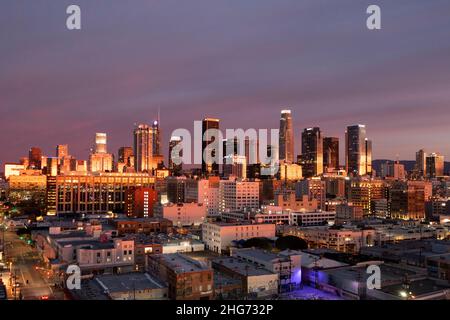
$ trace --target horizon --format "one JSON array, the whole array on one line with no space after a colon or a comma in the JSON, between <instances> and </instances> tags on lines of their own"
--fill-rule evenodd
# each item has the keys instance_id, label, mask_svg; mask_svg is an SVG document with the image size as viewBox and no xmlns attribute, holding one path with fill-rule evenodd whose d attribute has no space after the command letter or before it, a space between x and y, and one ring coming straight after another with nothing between
<instances>
[{"instance_id":1,"label":"horizon","mask_svg":"<svg viewBox=\"0 0 450 320\"><path fill-rule=\"evenodd\" d=\"M325 136L339 136L342 163L345 127L354 123L366 123L368 136L373 142L374 159L413 159L418 149L439 153L450 159L450 149L448 145L450 114L450 45L441 39L450 37L449 2L444 0L425 2L418 0L403 2L377 1L383 8L383 29L372 33L365 28L367 0L356 4L349 0L338 2L280 0L274 8L269 0L251 0L244 2L194 0L188 4L137 0L131 5L115 0L93 2L79 0L83 16L83 30L69 32L65 27L65 8L71 2L42 0L38 3L6 2L0 14L0 31L8 40L0 43L3 58L0 62L0 98L2 102L0 164L18 161L33 146L40 147L45 155L52 155L57 144L68 144L70 153L80 159L86 159L96 132L108 133L108 151L116 155L120 146L132 146L133 123L152 123L160 109L163 153L167 163L169 135L176 128L191 128L193 121L208 116L220 117L222 128L262 128L279 128L279 111L287 106L293 111L295 154L300 154L301 133L304 128L318 126Z\"/></svg>"}]
</instances>

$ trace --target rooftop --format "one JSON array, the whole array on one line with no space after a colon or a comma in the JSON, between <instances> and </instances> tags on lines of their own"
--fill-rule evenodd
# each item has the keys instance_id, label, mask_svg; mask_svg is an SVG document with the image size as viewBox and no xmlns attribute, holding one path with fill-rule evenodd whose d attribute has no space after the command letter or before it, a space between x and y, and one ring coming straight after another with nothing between
<instances>
[{"instance_id":1,"label":"rooftop","mask_svg":"<svg viewBox=\"0 0 450 320\"><path fill-rule=\"evenodd\" d=\"M274 273L262 268L258 267L251 263L246 262L240 259L233 257L226 257L222 258L213 260L213 263L220 265L241 275L246 276L253 276L270 275Z\"/></svg>"},{"instance_id":2,"label":"rooftop","mask_svg":"<svg viewBox=\"0 0 450 320\"><path fill-rule=\"evenodd\" d=\"M212 269L206 265L187 256L177 253L173 254L169 254L159 255L157 256L164 261L166 265L173 269L175 273L196 272L210 270Z\"/></svg>"},{"instance_id":3,"label":"rooftop","mask_svg":"<svg viewBox=\"0 0 450 320\"><path fill-rule=\"evenodd\" d=\"M157 289L164 288L163 284L158 281L146 273L127 273L129 274L105 275L99 276L95 278L95 281L105 290L109 292L123 292L137 290L142 290Z\"/></svg>"}]
</instances>

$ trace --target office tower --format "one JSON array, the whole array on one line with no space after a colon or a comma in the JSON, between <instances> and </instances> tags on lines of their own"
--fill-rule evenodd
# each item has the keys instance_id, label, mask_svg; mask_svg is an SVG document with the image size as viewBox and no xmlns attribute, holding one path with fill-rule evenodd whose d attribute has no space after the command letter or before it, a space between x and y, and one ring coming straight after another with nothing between
<instances>
[{"instance_id":1,"label":"office tower","mask_svg":"<svg viewBox=\"0 0 450 320\"><path fill-rule=\"evenodd\" d=\"M246 160L248 165L258 164L259 162L259 144L257 139L255 140L251 139L247 137L246 136L244 144L245 143L244 147Z\"/></svg>"},{"instance_id":2,"label":"office tower","mask_svg":"<svg viewBox=\"0 0 450 320\"><path fill-rule=\"evenodd\" d=\"M348 201L352 203L356 206L362 207L364 211L364 215L368 216L373 215L373 211L372 202L375 200L385 199L388 197L387 193L388 189L384 181L380 180L362 180L359 178L354 178L353 180L349 180L348 191Z\"/></svg>"},{"instance_id":3,"label":"office tower","mask_svg":"<svg viewBox=\"0 0 450 320\"><path fill-rule=\"evenodd\" d=\"M24 156L26 157L21 157L20 160L20 164L23 165L23 169L27 169L29 166L29 157L28 157Z\"/></svg>"},{"instance_id":4,"label":"office tower","mask_svg":"<svg viewBox=\"0 0 450 320\"><path fill-rule=\"evenodd\" d=\"M247 177L247 168L246 157L244 156L238 155L234 154L236 155L229 155L225 157L223 167L223 176L227 178L232 176L237 178L246 179Z\"/></svg>"},{"instance_id":5,"label":"office tower","mask_svg":"<svg viewBox=\"0 0 450 320\"><path fill-rule=\"evenodd\" d=\"M257 181L253 182L249 181L241 181L232 179L230 180L221 180L219 183L219 208L220 212L225 212L248 211L255 210L259 208L259 187L260 183Z\"/></svg>"},{"instance_id":6,"label":"office tower","mask_svg":"<svg viewBox=\"0 0 450 320\"><path fill-rule=\"evenodd\" d=\"M282 110L281 113L280 125L279 142L279 161L284 160L293 164L294 160L294 138L293 125L291 113L291 110Z\"/></svg>"},{"instance_id":7,"label":"office tower","mask_svg":"<svg viewBox=\"0 0 450 320\"><path fill-rule=\"evenodd\" d=\"M135 168L137 172L149 172L153 169L152 165L153 161L153 140L154 136L153 131L153 127L143 124L139 124L134 130L134 150L135 164Z\"/></svg>"},{"instance_id":8,"label":"office tower","mask_svg":"<svg viewBox=\"0 0 450 320\"><path fill-rule=\"evenodd\" d=\"M152 151L154 156L161 155L161 132L160 125L158 120L155 120L153 123L152 127L153 133L152 141L153 143L153 149Z\"/></svg>"},{"instance_id":9,"label":"office tower","mask_svg":"<svg viewBox=\"0 0 450 320\"><path fill-rule=\"evenodd\" d=\"M181 175L182 171L182 167L183 165L180 161L178 165L174 161L172 153L174 148L180 143L181 143L182 139L180 136L172 136L169 143L169 169L172 176L177 176ZM178 160L181 161L183 156L183 150L180 150L179 154L178 155L180 159Z\"/></svg>"},{"instance_id":10,"label":"office tower","mask_svg":"<svg viewBox=\"0 0 450 320\"><path fill-rule=\"evenodd\" d=\"M433 153L426 157L426 167L427 177L432 178L440 177L444 176L444 156L436 153Z\"/></svg>"},{"instance_id":11,"label":"office tower","mask_svg":"<svg viewBox=\"0 0 450 320\"><path fill-rule=\"evenodd\" d=\"M182 203L186 202L185 201L185 195L187 179L186 177L167 177L165 181L166 181L167 195L168 202L175 204Z\"/></svg>"},{"instance_id":12,"label":"office tower","mask_svg":"<svg viewBox=\"0 0 450 320\"><path fill-rule=\"evenodd\" d=\"M146 218L154 216L154 206L157 202L158 197L157 192L154 188L148 187L133 187L126 190L125 195L125 212L128 217L141 218Z\"/></svg>"},{"instance_id":13,"label":"office tower","mask_svg":"<svg viewBox=\"0 0 450 320\"><path fill-rule=\"evenodd\" d=\"M366 174L371 175L372 173L372 141L366 138L365 144L366 154L365 152L366 164Z\"/></svg>"},{"instance_id":14,"label":"office tower","mask_svg":"<svg viewBox=\"0 0 450 320\"><path fill-rule=\"evenodd\" d=\"M68 145L66 144L62 145L57 145L56 148L56 156L59 160L60 162L63 158L68 157L69 157L69 154Z\"/></svg>"},{"instance_id":15,"label":"office tower","mask_svg":"<svg viewBox=\"0 0 450 320\"><path fill-rule=\"evenodd\" d=\"M355 176L362 175L371 174L372 170L372 142L366 138L366 129L365 125L355 125L347 127L346 136L346 169L349 175L353 175Z\"/></svg>"},{"instance_id":16,"label":"office tower","mask_svg":"<svg viewBox=\"0 0 450 320\"><path fill-rule=\"evenodd\" d=\"M95 142L95 153L107 153L107 134L105 133L96 133Z\"/></svg>"},{"instance_id":17,"label":"office tower","mask_svg":"<svg viewBox=\"0 0 450 320\"><path fill-rule=\"evenodd\" d=\"M321 180L321 178L316 177L302 180L296 183L295 187L296 191L296 195L297 199L303 199L304 196L308 196L308 200L311 201L316 200L318 205L319 209L323 210L325 209L326 193L326 185L325 181Z\"/></svg>"},{"instance_id":18,"label":"office tower","mask_svg":"<svg viewBox=\"0 0 450 320\"><path fill-rule=\"evenodd\" d=\"M404 165L399 163L399 161L391 162L387 161L386 163L382 163L381 166L381 171L379 175L382 178L393 178L396 180L402 180L406 178L406 174L405 167Z\"/></svg>"},{"instance_id":19,"label":"office tower","mask_svg":"<svg viewBox=\"0 0 450 320\"><path fill-rule=\"evenodd\" d=\"M427 155L423 149L422 149L417 152L416 153L416 161L415 168L418 176L423 178L427 176L426 166L426 161Z\"/></svg>"},{"instance_id":20,"label":"office tower","mask_svg":"<svg viewBox=\"0 0 450 320\"><path fill-rule=\"evenodd\" d=\"M123 163L127 166L130 167L134 165L131 162L133 155L133 148L131 147L120 147L118 151L118 161L119 163Z\"/></svg>"},{"instance_id":21,"label":"office tower","mask_svg":"<svg viewBox=\"0 0 450 320\"><path fill-rule=\"evenodd\" d=\"M58 158L54 157L48 157L46 163L46 172L47 176L57 176L58 174L58 162L59 164Z\"/></svg>"},{"instance_id":22,"label":"office tower","mask_svg":"<svg viewBox=\"0 0 450 320\"><path fill-rule=\"evenodd\" d=\"M40 148L36 147L32 147L29 151L29 167L32 169L41 169L42 167L42 152Z\"/></svg>"},{"instance_id":23,"label":"office tower","mask_svg":"<svg viewBox=\"0 0 450 320\"><path fill-rule=\"evenodd\" d=\"M425 217L425 204L430 198L432 194L432 186L431 182L423 181L403 181L399 182L395 182L391 187L389 192L390 206L389 205L390 215L393 219L416 220L423 220Z\"/></svg>"},{"instance_id":24,"label":"office tower","mask_svg":"<svg viewBox=\"0 0 450 320\"><path fill-rule=\"evenodd\" d=\"M302 153L301 160L303 175L306 178L313 177L319 175L323 173L323 138L319 127L313 128L308 128L303 131L302 136Z\"/></svg>"},{"instance_id":25,"label":"office tower","mask_svg":"<svg viewBox=\"0 0 450 320\"><path fill-rule=\"evenodd\" d=\"M204 139L202 139L202 156L205 150L207 146L215 150L209 153L209 154L213 159L206 159L202 157L202 173L205 175L219 175L219 163L213 160L217 155L215 154L221 146L218 137L214 137L209 130L219 130L219 124L220 120L212 118L205 118L202 122L202 135Z\"/></svg>"},{"instance_id":26,"label":"office tower","mask_svg":"<svg viewBox=\"0 0 450 320\"><path fill-rule=\"evenodd\" d=\"M339 168L339 138L335 137L325 137L323 140L323 158L324 172L327 172L329 170L338 170Z\"/></svg>"},{"instance_id":27,"label":"office tower","mask_svg":"<svg viewBox=\"0 0 450 320\"><path fill-rule=\"evenodd\" d=\"M111 172L113 168L113 155L108 153L107 152L107 137L106 133L96 133L95 144L94 148L89 157L89 168L91 172Z\"/></svg>"}]
</instances>

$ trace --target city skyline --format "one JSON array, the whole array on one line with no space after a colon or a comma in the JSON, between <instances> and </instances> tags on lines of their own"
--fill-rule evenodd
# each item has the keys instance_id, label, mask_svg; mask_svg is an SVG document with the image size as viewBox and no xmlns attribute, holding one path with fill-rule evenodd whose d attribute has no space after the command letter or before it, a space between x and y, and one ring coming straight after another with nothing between
<instances>
[{"instance_id":1,"label":"city skyline","mask_svg":"<svg viewBox=\"0 0 450 320\"><path fill-rule=\"evenodd\" d=\"M3 151L0 157L1 167L6 162L16 162L33 146L40 146L44 154L53 155L56 144L68 144L75 158L87 159L93 135L97 132L108 133L109 150L116 155L120 146L132 146L133 123L154 123L160 108L163 153L167 162L170 133L177 128L191 128L194 120L200 120L207 116L220 118L222 128L259 128L278 128L280 108L289 107L293 113L295 153L299 155L302 129L319 126L325 135L340 137L342 152L345 128L349 125L360 123L366 124L374 145L374 159L396 159L413 160L417 151L422 148L430 152L438 152L450 159L450 150L445 143L449 138L450 96L447 89L450 78L449 45L438 41L447 37L450 26L446 13L450 7L449 1L411 1L406 4L379 1L383 8L384 29L377 33L368 33L363 24L367 3L341 2L337 5L318 1L297 2L285 0L279 3L275 11L269 1L250 1L242 4L219 1L213 5L204 0L175 6L170 4L139 1L131 7L114 1L93 4L86 1L78 1L83 10L83 29L78 33L70 33L63 27L65 2L56 4L48 1L46 6L32 3L6 3L0 15L0 30L7 33L9 41L0 44L4 57L1 62L0 89L2 108L0 143ZM14 19L19 11L34 14L21 21Z\"/></svg>"}]
</instances>

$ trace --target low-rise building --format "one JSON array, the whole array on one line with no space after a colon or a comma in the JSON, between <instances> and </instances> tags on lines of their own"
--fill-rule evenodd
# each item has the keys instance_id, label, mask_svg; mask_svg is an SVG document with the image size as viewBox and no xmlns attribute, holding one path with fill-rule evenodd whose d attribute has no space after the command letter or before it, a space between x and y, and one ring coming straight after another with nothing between
<instances>
[{"instance_id":1,"label":"low-rise building","mask_svg":"<svg viewBox=\"0 0 450 320\"><path fill-rule=\"evenodd\" d=\"M271 238L275 237L275 233L276 229L274 224L263 224L241 223L208 222L202 225L202 239L205 244L205 247L210 250L219 253L228 250L233 241L244 240L257 237L264 237Z\"/></svg>"},{"instance_id":2,"label":"low-rise building","mask_svg":"<svg viewBox=\"0 0 450 320\"><path fill-rule=\"evenodd\" d=\"M147 257L147 272L168 284L168 295L170 299L177 300L209 300L213 299L213 271L210 267L184 255L176 253L172 254L152 255Z\"/></svg>"}]
</instances>

